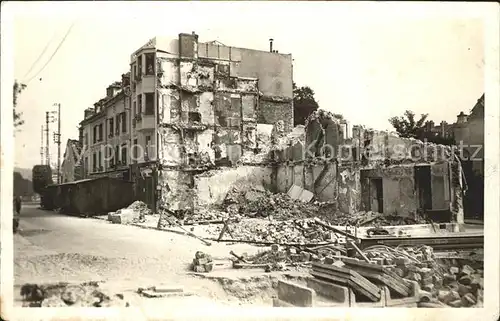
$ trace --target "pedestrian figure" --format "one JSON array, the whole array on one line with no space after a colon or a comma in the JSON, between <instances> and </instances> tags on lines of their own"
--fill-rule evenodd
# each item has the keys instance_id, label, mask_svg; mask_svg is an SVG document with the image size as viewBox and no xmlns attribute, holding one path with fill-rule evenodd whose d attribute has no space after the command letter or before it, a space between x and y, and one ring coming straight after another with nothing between
<instances>
[{"instance_id":1,"label":"pedestrian figure","mask_svg":"<svg viewBox=\"0 0 500 321\"><path fill-rule=\"evenodd\" d=\"M21 197L19 196L14 196L14 209L16 212L16 213L20 214L22 203Z\"/></svg>"}]
</instances>

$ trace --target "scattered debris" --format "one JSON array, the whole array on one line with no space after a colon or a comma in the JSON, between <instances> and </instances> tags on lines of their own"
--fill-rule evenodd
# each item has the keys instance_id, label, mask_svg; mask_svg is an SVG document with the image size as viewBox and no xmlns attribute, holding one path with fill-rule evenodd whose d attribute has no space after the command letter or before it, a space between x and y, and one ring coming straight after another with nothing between
<instances>
[{"instance_id":1,"label":"scattered debris","mask_svg":"<svg viewBox=\"0 0 500 321\"><path fill-rule=\"evenodd\" d=\"M195 254L195 257L191 266L191 270L195 272L202 273L212 272L214 264L211 256L201 251L197 251Z\"/></svg>"},{"instance_id":2,"label":"scattered debris","mask_svg":"<svg viewBox=\"0 0 500 321\"><path fill-rule=\"evenodd\" d=\"M184 289L179 287L157 286L151 286L153 287L143 288L139 288L137 292L143 296L150 298L170 297L177 296L190 296L194 294L188 292L184 292Z\"/></svg>"},{"instance_id":3,"label":"scattered debris","mask_svg":"<svg viewBox=\"0 0 500 321\"><path fill-rule=\"evenodd\" d=\"M101 291L97 282L88 282L80 284L71 284L64 282L53 284L24 284L21 288L20 293L23 298L23 306L36 307L124 307L128 307L129 303L125 301L123 294L108 295Z\"/></svg>"}]
</instances>

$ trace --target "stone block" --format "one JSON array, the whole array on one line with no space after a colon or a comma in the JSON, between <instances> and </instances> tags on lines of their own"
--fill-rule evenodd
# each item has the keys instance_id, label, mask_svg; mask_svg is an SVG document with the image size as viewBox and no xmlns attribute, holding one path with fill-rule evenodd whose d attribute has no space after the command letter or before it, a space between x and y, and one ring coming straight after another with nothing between
<instances>
[{"instance_id":1,"label":"stone block","mask_svg":"<svg viewBox=\"0 0 500 321\"><path fill-rule=\"evenodd\" d=\"M459 273L459 271L460 271L458 267L454 266L450 267L450 270L449 270L451 274L455 274L454 275Z\"/></svg>"},{"instance_id":2,"label":"stone block","mask_svg":"<svg viewBox=\"0 0 500 321\"><path fill-rule=\"evenodd\" d=\"M461 270L461 274L466 275L471 275L475 273L475 270L471 267L469 265L466 265L462 266Z\"/></svg>"},{"instance_id":3,"label":"stone block","mask_svg":"<svg viewBox=\"0 0 500 321\"><path fill-rule=\"evenodd\" d=\"M273 307L293 307L295 306L289 303L284 301L277 298L273 298Z\"/></svg>"},{"instance_id":4,"label":"stone block","mask_svg":"<svg viewBox=\"0 0 500 321\"><path fill-rule=\"evenodd\" d=\"M471 292L472 290L473 289L469 286L464 285L459 283L457 292L458 292L460 296L463 296Z\"/></svg>"},{"instance_id":5,"label":"stone block","mask_svg":"<svg viewBox=\"0 0 500 321\"><path fill-rule=\"evenodd\" d=\"M336 302L343 303L349 303L349 288L332 283L312 278L309 279L307 279L307 286L315 291L319 295L332 300Z\"/></svg>"},{"instance_id":6,"label":"stone block","mask_svg":"<svg viewBox=\"0 0 500 321\"><path fill-rule=\"evenodd\" d=\"M280 280L278 282L278 299L284 301L293 305L297 307L313 307L313 298L316 296L315 291L306 287Z\"/></svg>"},{"instance_id":7,"label":"stone block","mask_svg":"<svg viewBox=\"0 0 500 321\"><path fill-rule=\"evenodd\" d=\"M154 289L155 292L164 293L180 293L184 291L185 290L181 287L168 286L162 285L158 285L160 286L155 286Z\"/></svg>"},{"instance_id":8,"label":"stone block","mask_svg":"<svg viewBox=\"0 0 500 321\"><path fill-rule=\"evenodd\" d=\"M330 265L334 263L335 261L336 260L332 257L329 256L325 257L323 264L324 262L324 264L328 264Z\"/></svg>"},{"instance_id":9,"label":"stone block","mask_svg":"<svg viewBox=\"0 0 500 321\"><path fill-rule=\"evenodd\" d=\"M463 296L461 300L463 305L464 306L468 307L476 304L477 303L477 299L475 298L473 294L469 293L467 293L467 294Z\"/></svg>"},{"instance_id":10,"label":"stone block","mask_svg":"<svg viewBox=\"0 0 500 321\"><path fill-rule=\"evenodd\" d=\"M446 285L447 285L455 281L456 281L456 276L451 274L444 274L443 277L443 284Z\"/></svg>"},{"instance_id":11,"label":"stone block","mask_svg":"<svg viewBox=\"0 0 500 321\"><path fill-rule=\"evenodd\" d=\"M470 285L472 283L473 279L473 278L470 277L472 276L466 275L462 276L458 281L460 284L466 285Z\"/></svg>"}]
</instances>

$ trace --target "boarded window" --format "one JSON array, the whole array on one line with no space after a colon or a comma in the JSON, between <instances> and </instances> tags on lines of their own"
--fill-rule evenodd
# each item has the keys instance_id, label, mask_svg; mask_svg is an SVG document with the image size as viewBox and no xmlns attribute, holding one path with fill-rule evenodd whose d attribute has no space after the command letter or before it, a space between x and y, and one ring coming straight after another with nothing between
<instances>
[{"instance_id":1,"label":"boarded window","mask_svg":"<svg viewBox=\"0 0 500 321\"><path fill-rule=\"evenodd\" d=\"M145 115L154 115L154 93L145 93Z\"/></svg>"}]
</instances>

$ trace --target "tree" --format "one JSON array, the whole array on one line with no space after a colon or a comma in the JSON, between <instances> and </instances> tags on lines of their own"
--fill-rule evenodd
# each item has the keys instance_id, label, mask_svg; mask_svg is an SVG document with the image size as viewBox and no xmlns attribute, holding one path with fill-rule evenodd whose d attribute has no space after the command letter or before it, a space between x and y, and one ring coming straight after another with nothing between
<instances>
[{"instance_id":1,"label":"tree","mask_svg":"<svg viewBox=\"0 0 500 321\"><path fill-rule=\"evenodd\" d=\"M426 130L426 120L429 114L421 114L419 120L415 122L415 115L412 111L406 110L403 117L393 117L388 120L401 137L409 138L413 138L437 144L450 145L454 144L454 137L442 137L433 132Z\"/></svg>"},{"instance_id":2,"label":"tree","mask_svg":"<svg viewBox=\"0 0 500 321\"><path fill-rule=\"evenodd\" d=\"M388 120L401 137L420 139L425 131L425 122L429 114L421 114L419 121L415 121L415 113L408 110L404 112L404 116L398 117L393 117Z\"/></svg>"},{"instance_id":3,"label":"tree","mask_svg":"<svg viewBox=\"0 0 500 321\"><path fill-rule=\"evenodd\" d=\"M13 112L14 128L16 128L24 124L24 120L22 120L22 113L18 112L16 112L18 95L25 89L27 85L20 83L16 80L13 85Z\"/></svg>"},{"instance_id":4,"label":"tree","mask_svg":"<svg viewBox=\"0 0 500 321\"><path fill-rule=\"evenodd\" d=\"M19 172L14 172L14 194L15 196L28 197L33 196L34 192L33 191L32 183L30 180L23 178L22 174Z\"/></svg>"},{"instance_id":5,"label":"tree","mask_svg":"<svg viewBox=\"0 0 500 321\"><path fill-rule=\"evenodd\" d=\"M293 92L294 114L294 126L300 125L304 125L306 120L308 116L319 108L318 104L314 97L314 91L310 87L306 86L301 87L297 87L295 83L293 83Z\"/></svg>"}]
</instances>

